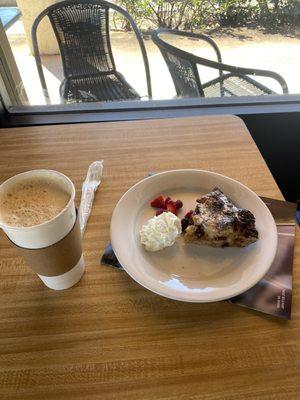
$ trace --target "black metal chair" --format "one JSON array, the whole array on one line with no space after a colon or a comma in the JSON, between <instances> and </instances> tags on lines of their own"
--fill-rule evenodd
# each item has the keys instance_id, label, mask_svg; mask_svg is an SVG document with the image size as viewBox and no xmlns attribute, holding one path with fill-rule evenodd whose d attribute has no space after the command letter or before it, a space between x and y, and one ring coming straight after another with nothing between
<instances>
[{"instance_id":1,"label":"black metal chair","mask_svg":"<svg viewBox=\"0 0 300 400\"><path fill-rule=\"evenodd\" d=\"M49 94L43 71L37 36L37 29L42 19L47 15L53 28L60 50L63 65L64 79L60 86L61 103L69 103L140 99L140 95L135 90L116 69L110 41L109 18L109 9L115 10L124 16L129 22L138 41L143 59L147 83L148 97L152 97L150 74L148 60L144 43L141 35L132 17L121 7L103 0L67 0L52 5L45 9L35 20L32 27L32 39L35 58L38 71L47 104L50 103Z\"/></svg>"},{"instance_id":2,"label":"black metal chair","mask_svg":"<svg viewBox=\"0 0 300 400\"><path fill-rule=\"evenodd\" d=\"M288 88L284 79L277 73L271 71L238 67L222 63L222 59L220 51L216 43L208 35L179 31L162 28L152 32L152 40L159 48L165 60L173 80L177 95L181 97L207 97L242 96L272 94L277 94L272 90L247 75L267 77L275 79L281 86L283 93L288 93ZM218 62L200 57L180 49L172 45L160 37L161 34L169 34L175 36L185 37L202 40L210 44L213 48L216 54ZM198 65L212 68L219 71L219 77L202 84L198 70Z\"/></svg>"}]
</instances>

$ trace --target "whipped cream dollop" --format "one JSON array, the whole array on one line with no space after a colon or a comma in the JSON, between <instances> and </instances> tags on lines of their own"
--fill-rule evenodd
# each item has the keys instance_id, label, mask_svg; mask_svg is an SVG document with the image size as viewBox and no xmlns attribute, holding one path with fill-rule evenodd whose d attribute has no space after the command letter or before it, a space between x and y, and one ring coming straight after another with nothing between
<instances>
[{"instance_id":1,"label":"whipped cream dollop","mask_svg":"<svg viewBox=\"0 0 300 400\"><path fill-rule=\"evenodd\" d=\"M143 225L140 234L141 243L144 245L147 251L157 251L162 249L173 245L177 237L181 234L182 230L181 225L181 220L177 216L170 212L164 212L158 216L155 216L148 221L147 224Z\"/></svg>"}]
</instances>

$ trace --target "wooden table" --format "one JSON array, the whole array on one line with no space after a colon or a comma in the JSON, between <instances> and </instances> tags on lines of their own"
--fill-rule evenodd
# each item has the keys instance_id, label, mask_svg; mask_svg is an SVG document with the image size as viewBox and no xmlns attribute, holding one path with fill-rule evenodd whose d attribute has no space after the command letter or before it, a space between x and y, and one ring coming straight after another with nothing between
<instances>
[{"instance_id":1,"label":"wooden table","mask_svg":"<svg viewBox=\"0 0 300 400\"><path fill-rule=\"evenodd\" d=\"M77 203L80 197L80 188L90 161L105 159L105 172L102 186L96 196L93 211L84 239L86 272L79 284L69 290L58 292L46 288L24 263L2 233L0 239L0 398L18 400L70 399L175 400L246 400L300 399L300 298L299 294L300 274L300 251L299 234L295 254L293 319L289 322L280 320L223 302L207 304L192 304L173 301L158 296L141 287L124 273L99 264L99 259L109 238L109 221L116 202L127 189L150 171L160 171L178 168L202 168L222 173L239 180L261 195L282 199L282 195L242 121L235 116L180 119L8 129L0 131L0 181L25 170L36 168L52 168L67 174L75 183L77 190Z\"/></svg>"}]
</instances>

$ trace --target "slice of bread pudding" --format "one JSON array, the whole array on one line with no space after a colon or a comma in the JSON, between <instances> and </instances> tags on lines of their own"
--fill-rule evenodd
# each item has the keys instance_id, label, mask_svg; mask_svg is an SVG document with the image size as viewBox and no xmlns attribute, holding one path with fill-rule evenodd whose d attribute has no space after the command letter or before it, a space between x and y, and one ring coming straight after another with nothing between
<instances>
[{"instance_id":1,"label":"slice of bread pudding","mask_svg":"<svg viewBox=\"0 0 300 400\"><path fill-rule=\"evenodd\" d=\"M185 242L190 243L195 243L201 245L207 245L215 247L226 247L231 246L240 247L244 247L258 240L258 232L255 226L255 217L249 210L237 208L225 194L218 188L214 188L211 192L197 199L197 204L194 212L186 222L186 227L184 235Z\"/></svg>"}]
</instances>

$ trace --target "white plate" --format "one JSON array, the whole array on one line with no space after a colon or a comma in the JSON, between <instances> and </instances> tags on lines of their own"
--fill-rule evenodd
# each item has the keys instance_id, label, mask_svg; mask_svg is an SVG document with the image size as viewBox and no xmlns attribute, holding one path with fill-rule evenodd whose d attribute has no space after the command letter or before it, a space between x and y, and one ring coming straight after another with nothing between
<instances>
[{"instance_id":1,"label":"white plate","mask_svg":"<svg viewBox=\"0 0 300 400\"><path fill-rule=\"evenodd\" d=\"M272 264L277 248L277 229L273 218L267 207L257 195L244 185L232 179L222 175L202 170L175 170L160 173L142 180L127 191L119 201L113 213L111 223L111 239L113 248L119 261L129 275L136 281L146 288L158 294L172 299L191 302L208 302L217 301L233 297L247 290L257 283L266 273ZM155 253L147 252L140 243L139 232L142 225L150 218L155 215L155 211L148 203L159 194L182 200L184 204L183 210L178 217L182 217L186 211L195 207L196 199L202 195L209 192L217 185L239 207L248 209L254 214L259 235L259 241L244 248L215 248L190 244L185 245L181 237L174 246Z\"/></svg>"}]
</instances>

